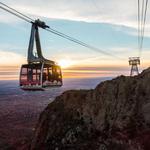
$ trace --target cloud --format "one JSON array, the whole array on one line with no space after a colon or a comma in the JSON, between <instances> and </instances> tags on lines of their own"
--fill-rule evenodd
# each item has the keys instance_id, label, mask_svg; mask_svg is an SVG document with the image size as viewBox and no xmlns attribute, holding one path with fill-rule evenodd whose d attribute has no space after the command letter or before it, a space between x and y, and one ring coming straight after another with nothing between
<instances>
[{"instance_id":1,"label":"cloud","mask_svg":"<svg viewBox=\"0 0 150 150\"><path fill-rule=\"evenodd\" d=\"M25 57L19 54L12 52L4 51L0 51L0 67L5 66L19 66L24 63L26 63L26 61Z\"/></svg>"},{"instance_id":2,"label":"cloud","mask_svg":"<svg viewBox=\"0 0 150 150\"><path fill-rule=\"evenodd\" d=\"M74 20L80 21L95 22L105 22L115 24L119 24L129 26L137 27L137 1L135 0L128 0L124 1L118 0L110 0L112 1L106 0L54 0L43 0L45 1L39 0L28 0L24 1L16 0L6 0L5 3L9 5L26 14L27 14L44 17L61 19ZM148 15L147 19L150 15L150 12L148 10ZM147 22L150 24L150 21Z\"/></svg>"},{"instance_id":3,"label":"cloud","mask_svg":"<svg viewBox=\"0 0 150 150\"><path fill-rule=\"evenodd\" d=\"M51 19L61 19L78 21L93 22L106 23L118 25L122 25L135 28L137 29L138 16L137 7L137 0L128 0L124 1L118 0L110 0L112 1L106 0L57 0L43 0L45 1L39 0L31 0L33 1L28 0L24 1L16 0L6 0L5 3L12 7L29 16L34 19L38 18L42 18L44 20L43 16L44 17ZM0 10L1 15L0 18L0 22L10 23L11 22L18 22L22 21L13 16L2 10ZM148 4L147 18L146 23L145 36L150 36L150 20L148 19L150 16L149 6ZM132 34L136 35L138 33L136 32L132 33Z\"/></svg>"}]
</instances>

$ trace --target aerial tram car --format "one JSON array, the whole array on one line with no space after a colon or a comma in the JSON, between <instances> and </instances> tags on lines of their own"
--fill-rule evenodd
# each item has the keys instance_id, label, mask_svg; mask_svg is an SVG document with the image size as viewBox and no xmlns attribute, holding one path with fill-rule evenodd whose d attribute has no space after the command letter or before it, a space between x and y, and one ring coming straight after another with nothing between
<instances>
[{"instance_id":1,"label":"aerial tram car","mask_svg":"<svg viewBox=\"0 0 150 150\"><path fill-rule=\"evenodd\" d=\"M28 57L27 59L28 63L21 66L20 75L20 85L21 89L26 90L42 90L47 87L60 86L63 84L62 79L61 67L55 62L51 60L45 59L43 56L40 41L39 33L38 28L43 28L45 29L49 27L43 22L38 19L33 22L32 23L31 33L30 38L28 50ZM34 54L34 41L36 44L36 54Z\"/></svg>"}]
</instances>

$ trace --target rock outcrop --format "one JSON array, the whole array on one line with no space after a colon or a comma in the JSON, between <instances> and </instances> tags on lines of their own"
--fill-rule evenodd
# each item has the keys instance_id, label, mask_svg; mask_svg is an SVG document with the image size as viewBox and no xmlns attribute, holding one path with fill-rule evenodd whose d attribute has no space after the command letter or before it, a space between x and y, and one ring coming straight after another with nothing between
<instances>
[{"instance_id":1,"label":"rock outcrop","mask_svg":"<svg viewBox=\"0 0 150 150\"><path fill-rule=\"evenodd\" d=\"M35 135L32 142L31 146L31 150L150 150L150 67L139 75L134 77L129 77L121 76L109 81L101 82L95 89L89 90L72 90L64 92L63 94L59 96L51 103L47 107L40 116L39 121L37 125Z\"/></svg>"}]
</instances>

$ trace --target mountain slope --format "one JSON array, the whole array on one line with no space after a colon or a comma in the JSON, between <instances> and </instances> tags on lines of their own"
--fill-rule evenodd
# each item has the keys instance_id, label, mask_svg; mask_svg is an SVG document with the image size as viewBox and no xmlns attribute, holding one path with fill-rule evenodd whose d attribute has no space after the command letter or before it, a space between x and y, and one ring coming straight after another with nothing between
<instances>
[{"instance_id":1,"label":"mountain slope","mask_svg":"<svg viewBox=\"0 0 150 150\"><path fill-rule=\"evenodd\" d=\"M110 150L150 150L150 145L149 141L150 137L150 67L139 75L134 77L129 77L121 76L109 81L101 82L96 88L92 90L72 90L64 92L63 94L59 96L51 103L47 107L40 116L39 121L37 125L35 135L32 142L31 146L31 150L68 150Z\"/></svg>"}]
</instances>

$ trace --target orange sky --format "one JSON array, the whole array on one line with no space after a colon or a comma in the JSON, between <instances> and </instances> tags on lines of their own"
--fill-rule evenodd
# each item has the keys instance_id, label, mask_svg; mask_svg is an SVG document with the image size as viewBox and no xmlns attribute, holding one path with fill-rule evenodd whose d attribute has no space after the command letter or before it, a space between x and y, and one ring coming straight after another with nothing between
<instances>
[{"instance_id":1,"label":"orange sky","mask_svg":"<svg viewBox=\"0 0 150 150\"><path fill-rule=\"evenodd\" d=\"M63 77L64 78L85 78L102 77L109 77L116 76L122 74L126 74L127 76L127 70L119 70L122 68L117 67L113 68L103 67L99 67L91 66L89 67L84 66L80 67L69 67L65 69L62 69ZM17 80L19 79L19 75L20 67L18 66L1 66L0 69L0 80Z\"/></svg>"},{"instance_id":2,"label":"orange sky","mask_svg":"<svg viewBox=\"0 0 150 150\"><path fill-rule=\"evenodd\" d=\"M128 61L120 61L116 60L112 61L104 60L99 63L98 63L95 61L90 62L86 63L81 62L74 63L74 62L69 60L64 63L64 61L62 61L63 63L59 65L62 65L62 68L63 78L85 78L104 77L114 77L120 75L129 75L130 70L130 66L128 65ZM27 62L25 60L21 61L14 62L13 60L9 61L8 62L9 58L6 63L6 61L0 64L0 80L18 80L19 78L20 67L22 63L23 64ZM149 65L149 61L144 61L140 67L139 65L140 71L143 69L148 67ZM11 63L11 62L12 62L12 66ZM21 58L20 60L22 60Z\"/></svg>"}]
</instances>

